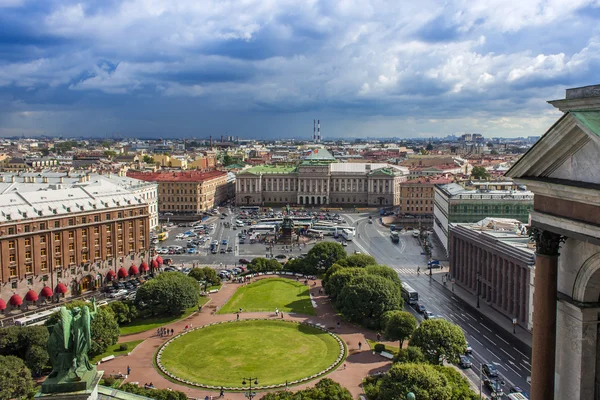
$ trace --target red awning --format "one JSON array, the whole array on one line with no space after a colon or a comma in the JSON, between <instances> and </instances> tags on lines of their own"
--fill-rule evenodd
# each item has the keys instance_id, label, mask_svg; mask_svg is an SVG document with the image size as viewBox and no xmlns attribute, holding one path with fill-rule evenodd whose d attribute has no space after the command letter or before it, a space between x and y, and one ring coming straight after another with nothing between
<instances>
[{"instance_id":1,"label":"red awning","mask_svg":"<svg viewBox=\"0 0 600 400\"><path fill-rule=\"evenodd\" d=\"M0 299L0 310L5 310L6 308L6 304L4 300Z\"/></svg>"},{"instance_id":2,"label":"red awning","mask_svg":"<svg viewBox=\"0 0 600 400\"><path fill-rule=\"evenodd\" d=\"M155 259L158 264L161 265L163 264L163 260L161 256L157 256L156 259Z\"/></svg>"},{"instance_id":3,"label":"red awning","mask_svg":"<svg viewBox=\"0 0 600 400\"><path fill-rule=\"evenodd\" d=\"M129 274L131 275L135 275L139 274L139 270L138 267L132 264L129 269Z\"/></svg>"},{"instance_id":4,"label":"red awning","mask_svg":"<svg viewBox=\"0 0 600 400\"><path fill-rule=\"evenodd\" d=\"M111 279L115 277L116 275L116 274L113 270L109 270L107 274L107 278L108 277Z\"/></svg>"},{"instance_id":5,"label":"red awning","mask_svg":"<svg viewBox=\"0 0 600 400\"><path fill-rule=\"evenodd\" d=\"M41 290L40 295L40 296L45 297L52 297L53 294L51 288L47 286L46 286Z\"/></svg>"},{"instance_id":6,"label":"red awning","mask_svg":"<svg viewBox=\"0 0 600 400\"><path fill-rule=\"evenodd\" d=\"M22 299L18 294L14 294L9 300L9 303L13 306L18 306L22 305L23 301Z\"/></svg>"},{"instance_id":7,"label":"red awning","mask_svg":"<svg viewBox=\"0 0 600 400\"><path fill-rule=\"evenodd\" d=\"M36 292L32 290L29 290L26 294L25 299L26 301L30 301L33 302L38 300L38 296Z\"/></svg>"},{"instance_id":8,"label":"red awning","mask_svg":"<svg viewBox=\"0 0 600 400\"><path fill-rule=\"evenodd\" d=\"M145 272L149 270L149 267L147 263L146 262L142 262L140 265L140 270L143 272Z\"/></svg>"},{"instance_id":9,"label":"red awning","mask_svg":"<svg viewBox=\"0 0 600 400\"><path fill-rule=\"evenodd\" d=\"M67 288L63 283L60 283L56 286L55 291L57 293L63 294L67 293L68 289Z\"/></svg>"},{"instance_id":10,"label":"red awning","mask_svg":"<svg viewBox=\"0 0 600 400\"><path fill-rule=\"evenodd\" d=\"M118 277L121 278L126 278L128 275L128 273L126 269L122 267L121 267L118 272Z\"/></svg>"},{"instance_id":11,"label":"red awning","mask_svg":"<svg viewBox=\"0 0 600 400\"><path fill-rule=\"evenodd\" d=\"M159 268L159 265L157 261L156 260L152 260L151 264L152 268L156 269Z\"/></svg>"}]
</instances>

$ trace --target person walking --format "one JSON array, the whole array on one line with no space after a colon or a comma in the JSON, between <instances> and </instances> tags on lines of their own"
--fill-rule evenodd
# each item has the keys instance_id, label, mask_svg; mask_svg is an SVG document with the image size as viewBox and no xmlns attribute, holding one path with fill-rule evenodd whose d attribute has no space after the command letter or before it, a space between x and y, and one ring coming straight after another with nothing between
<instances>
[{"instance_id":1,"label":"person walking","mask_svg":"<svg viewBox=\"0 0 600 400\"><path fill-rule=\"evenodd\" d=\"M224 391L222 386L220 390L219 398L224 398Z\"/></svg>"},{"instance_id":2,"label":"person walking","mask_svg":"<svg viewBox=\"0 0 600 400\"><path fill-rule=\"evenodd\" d=\"M129 365L127 367L127 375L129 376L131 372L131 369Z\"/></svg>"},{"instance_id":3,"label":"person walking","mask_svg":"<svg viewBox=\"0 0 600 400\"><path fill-rule=\"evenodd\" d=\"M237 313L236 314L237 317L236 320L239 320L240 316L239 312Z\"/></svg>"},{"instance_id":4,"label":"person walking","mask_svg":"<svg viewBox=\"0 0 600 400\"><path fill-rule=\"evenodd\" d=\"M362 348L362 342L358 342L358 344L359 352Z\"/></svg>"}]
</instances>

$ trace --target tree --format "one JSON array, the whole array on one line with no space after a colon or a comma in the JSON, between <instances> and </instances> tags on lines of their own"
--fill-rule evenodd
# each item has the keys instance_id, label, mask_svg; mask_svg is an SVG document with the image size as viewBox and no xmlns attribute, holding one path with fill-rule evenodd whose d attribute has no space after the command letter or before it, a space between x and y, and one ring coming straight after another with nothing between
<instances>
[{"instance_id":1,"label":"tree","mask_svg":"<svg viewBox=\"0 0 600 400\"><path fill-rule=\"evenodd\" d=\"M461 328L443 319L435 319L423 321L413 334L410 345L420 347L427 361L433 364L442 364L444 360L453 363L458 362L460 355L466 352L467 345L465 337Z\"/></svg>"},{"instance_id":2,"label":"tree","mask_svg":"<svg viewBox=\"0 0 600 400\"><path fill-rule=\"evenodd\" d=\"M381 317L385 312L393 310L401 310L403 302L400 289L399 287L389 280L380 276L372 275L360 275L355 277L341 290L336 301L336 305L338 309L348 320L360 323L370 328L377 329L381 327Z\"/></svg>"},{"instance_id":3,"label":"tree","mask_svg":"<svg viewBox=\"0 0 600 400\"><path fill-rule=\"evenodd\" d=\"M471 389L469 382L466 377L452 367L444 366L434 366L439 373L445 376L452 391L451 400L475 400L479 398Z\"/></svg>"},{"instance_id":4,"label":"tree","mask_svg":"<svg viewBox=\"0 0 600 400\"><path fill-rule=\"evenodd\" d=\"M44 347L37 345L31 345L26 351L24 360L28 368L32 371L35 376L40 376L42 371L48 364L49 359L49 355L47 350L45 346Z\"/></svg>"},{"instance_id":5,"label":"tree","mask_svg":"<svg viewBox=\"0 0 600 400\"><path fill-rule=\"evenodd\" d=\"M432 143L430 141L426 147L427 152L428 151L432 151L434 148Z\"/></svg>"},{"instance_id":6,"label":"tree","mask_svg":"<svg viewBox=\"0 0 600 400\"><path fill-rule=\"evenodd\" d=\"M269 259L262 257L258 257L253 259L251 263L248 264L248 270L253 273L264 272L268 272L279 271L282 269L282 265L278 261L274 259Z\"/></svg>"},{"instance_id":7,"label":"tree","mask_svg":"<svg viewBox=\"0 0 600 400\"><path fill-rule=\"evenodd\" d=\"M144 155L143 158L143 162L146 163L153 164L154 162L154 160L152 156L148 155Z\"/></svg>"},{"instance_id":8,"label":"tree","mask_svg":"<svg viewBox=\"0 0 600 400\"><path fill-rule=\"evenodd\" d=\"M209 267L205 267L201 268L193 268L188 275L190 277L195 279L199 282L206 282L210 285L215 285L220 283L220 279L217 275L216 271Z\"/></svg>"},{"instance_id":9,"label":"tree","mask_svg":"<svg viewBox=\"0 0 600 400\"><path fill-rule=\"evenodd\" d=\"M158 400L189 400L185 393L176 390L162 389L147 389L143 388L136 384L130 383L125 383L120 386L119 389L120 390L131 393Z\"/></svg>"},{"instance_id":10,"label":"tree","mask_svg":"<svg viewBox=\"0 0 600 400\"><path fill-rule=\"evenodd\" d=\"M32 378L31 373L23 361L23 360L15 356L0 356L0 400L19 399L29 397L33 394L34 388L34 382Z\"/></svg>"},{"instance_id":11,"label":"tree","mask_svg":"<svg viewBox=\"0 0 600 400\"><path fill-rule=\"evenodd\" d=\"M91 335L92 341L91 348L88 354L90 358L105 352L109 346L111 346L117 342L120 333L118 324L110 307L99 307L95 316L90 325Z\"/></svg>"},{"instance_id":12,"label":"tree","mask_svg":"<svg viewBox=\"0 0 600 400\"><path fill-rule=\"evenodd\" d=\"M402 311L389 311L383 315L384 325L384 336L389 340L401 342L399 348L402 348L405 340L411 337L415 330L417 325L416 319L410 312Z\"/></svg>"},{"instance_id":13,"label":"tree","mask_svg":"<svg viewBox=\"0 0 600 400\"><path fill-rule=\"evenodd\" d=\"M362 275L368 274L364 268L342 268L338 270L338 271L331 275L324 285L324 288L327 294L334 300L336 299L339 294L343 289L351 280L357 276ZM333 264L335 265L330 270L334 269L337 264Z\"/></svg>"},{"instance_id":14,"label":"tree","mask_svg":"<svg viewBox=\"0 0 600 400\"><path fill-rule=\"evenodd\" d=\"M222 160L223 166L228 166L234 163L233 159L228 153L224 153Z\"/></svg>"},{"instance_id":15,"label":"tree","mask_svg":"<svg viewBox=\"0 0 600 400\"><path fill-rule=\"evenodd\" d=\"M402 364L398 363L393 365L385 376L381 379L375 399L378 400L394 400L398 399L398 394L405 394L409 392L413 392L418 400L452 400L452 388L447 385L447 381L444 375L439 373L432 365L426 364L408 363Z\"/></svg>"},{"instance_id":16,"label":"tree","mask_svg":"<svg viewBox=\"0 0 600 400\"><path fill-rule=\"evenodd\" d=\"M490 175L486 169L482 166L476 166L472 168L471 174L474 179L487 179L491 176Z\"/></svg>"},{"instance_id":17,"label":"tree","mask_svg":"<svg viewBox=\"0 0 600 400\"><path fill-rule=\"evenodd\" d=\"M403 348L399 349L398 353L394 356L393 363L422 363L426 362L425 358L420 348L413 346L409 346L405 349Z\"/></svg>"},{"instance_id":18,"label":"tree","mask_svg":"<svg viewBox=\"0 0 600 400\"><path fill-rule=\"evenodd\" d=\"M114 314L115 319L119 325L125 324L131 322L137 315L137 310L134 304L130 301L115 301L108 304Z\"/></svg>"},{"instance_id":19,"label":"tree","mask_svg":"<svg viewBox=\"0 0 600 400\"><path fill-rule=\"evenodd\" d=\"M401 288L401 281L398 276L397 272L387 266L383 265L370 265L365 268L368 273L374 275L378 275L383 277L393 282Z\"/></svg>"},{"instance_id":20,"label":"tree","mask_svg":"<svg viewBox=\"0 0 600 400\"><path fill-rule=\"evenodd\" d=\"M292 272L304 274L306 269L307 269L306 263L304 258L294 258L296 259L289 260L285 265L285 269Z\"/></svg>"},{"instance_id":21,"label":"tree","mask_svg":"<svg viewBox=\"0 0 600 400\"><path fill-rule=\"evenodd\" d=\"M317 383L314 387L298 391L296 393L285 391L270 392L263 396L261 400L352 400L353 398L349 391L338 383L328 378L324 378Z\"/></svg>"},{"instance_id":22,"label":"tree","mask_svg":"<svg viewBox=\"0 0 600 400\"><path fill-rule=\"evenodd\" d=\"M306 273L311 274L324 274L335 263L343 259L347 256L345 249L341 244L334 242L320 242L313 247L307 254L305 258Z\"/></svg>"},{"instance_id":23,"label":"tree","mask_svg":"<svg viewBox=\"0 0 600 400\"><path fill-rule=\"evenodd\" d=\"M35 326L21 327L14 326L6 328L0 329L0 355L10 356L15 356L23 360L29 369L38 375L47 364L49 358L46 348L49 335L48 327L44 326Z\"/></svg>"},{"instance_id":24,"label":"tree","mask_svg":"<svg viewBox=\"0 0 600 400\"><path fill-rule=\"evenodd\" d=\"M115 151L109 150L105 150L103 154L105 158L112 158L116 157L117 153Z\"/></svg>"},{"instance_id":25,"label":"tree","mask_svg":"<svg viewBox=\"0 0 600 400\"><path fill-rule=\"evenodd\" d=\"M364 254L352 254L343 259L340 260L336 263L339 265L346 268L351 267L359 267L363 268L372 265L376 265L377 263L374 257Z\"/></svg>"},{"instance_id":26,"label":"tree","mask_svg":"<svg viewBox=\"0 0 600 400\"><path fill-rule=\"evenodd\" d=\"M135 302L137 308L143 310L152 315L175 314L181 314L186 309L197 305L200 297L200 288L196 280L178 272L166 272L159 275L155 278L140 286L137 292Z\"/></svg>"}]
</instances>

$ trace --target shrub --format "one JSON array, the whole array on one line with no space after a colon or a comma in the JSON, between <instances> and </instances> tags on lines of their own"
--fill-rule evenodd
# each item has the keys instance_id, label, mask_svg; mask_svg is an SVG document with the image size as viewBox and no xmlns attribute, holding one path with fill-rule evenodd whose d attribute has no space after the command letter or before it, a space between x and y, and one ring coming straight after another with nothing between
<instances>
[{"instance_id":1,"label":"shrub","mask_svg":"<svg viewBox=\"0 0 600 400\"><path fill-rule=\"evenodd\" d=\"M376 343L378 344L375 344L374 349L375 352L380 353L384 351L385 351L385 345L380 343Z\"/></svg>"},{"instance_id":2,"label":"shrub","mask_svg":"<svg viewBox=\"0 0 600 400\"><path fill-rule=\"evenodd\" d=\"M104 385L109 387L113 385L115 382L115 378L111 376L107 376L109 377L104 378Z\"/></svg>"},{"instance_id":3,"label":"shrub","mask_svg":"<svg viewBox=\"0 0 600 400\"><path fill-rule=\"evenodd\" d=\"M122 343L121 345L120 343L119 350L122 351L127 351L128 349L128 345L126 343Z\"/></svg>"}]
</instances>

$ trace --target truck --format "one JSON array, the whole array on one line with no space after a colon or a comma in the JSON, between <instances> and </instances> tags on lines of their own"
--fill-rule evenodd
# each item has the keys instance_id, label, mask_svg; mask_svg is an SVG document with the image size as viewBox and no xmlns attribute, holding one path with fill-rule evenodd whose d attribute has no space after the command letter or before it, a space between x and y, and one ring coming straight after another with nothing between
<instances>
[{"instance_id":1,"label":"truck","mask_svg":"<svg viewBox=\"0 0 600 400\"><path fill-rule=\"evenodd\" d=\"M400 234L396 231L391 231L390 233L390 237L393 243L398 243L400 238L399 235Z\"/></svg>"}]
</instances>

